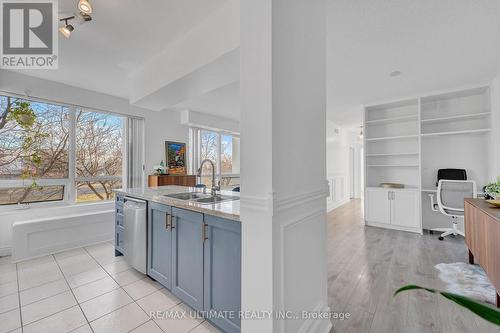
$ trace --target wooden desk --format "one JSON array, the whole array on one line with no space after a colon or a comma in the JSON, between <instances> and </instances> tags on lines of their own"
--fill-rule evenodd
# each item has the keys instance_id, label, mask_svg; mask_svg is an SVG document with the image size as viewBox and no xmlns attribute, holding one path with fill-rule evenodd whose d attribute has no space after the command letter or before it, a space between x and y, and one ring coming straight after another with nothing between
<instances>
[{"instance_id":1,"label":"wooden desk","mask_svg":"<svg viewBox=\"0 0 500 333\"><path fill-rule=\"evenodd\" d=\"M464 223L465 221L465 240L469 250L469 261L471 264L475 262L479 264L485 271L489 279L495 287L497 294L497 307L500 307L500 209L492 206L482 199L477 199L467 198L465 201Z\"/></svg>"}]
</instances>

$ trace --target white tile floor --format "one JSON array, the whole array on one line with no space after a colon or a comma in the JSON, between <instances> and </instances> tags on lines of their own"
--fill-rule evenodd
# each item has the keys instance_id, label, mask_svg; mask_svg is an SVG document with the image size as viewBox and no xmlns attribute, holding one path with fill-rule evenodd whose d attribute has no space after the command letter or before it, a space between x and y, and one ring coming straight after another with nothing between
<instances>
[{"instance_id":1,"label":"white tile floor","mask_svg":"<svg viewBox=\"0 0 500 333\"><path fill-rule=\"evenodd\" d=\"M99 332L170 333L211 333L220 331L202 319L189 317L189 308L162 286L148 277L131 268L122 257L115 257L113 243L106 242L100 244L68 251L15 264L10 263L10 257L0 257L0 333L8 332L61 333L69 332L78 333ZM187 311L187 318L151 319L150 313L157 311Z\"/></svg>"}]
</instances>

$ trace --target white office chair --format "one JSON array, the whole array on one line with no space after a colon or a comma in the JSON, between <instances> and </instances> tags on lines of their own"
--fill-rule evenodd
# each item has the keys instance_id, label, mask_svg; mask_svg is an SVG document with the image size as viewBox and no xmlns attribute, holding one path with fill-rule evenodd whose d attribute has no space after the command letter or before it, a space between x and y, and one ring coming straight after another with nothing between
<instances>
[{"instance_id":1,"label":"white office chair","mask_svg":"<svg viewBox=\"0 0 500 333\"><path fill-rule=\"evenodd\" d=\"M431 231L435 231L442 232L438 240L442 240L449 235L460 235L465 236L463 232L458 229L458 221L459 219L463 221L464 215L464 198L470 197L477 198L477 187L475 181L469 180L451 180L441 179L438 183L436 196L438 201L436 205L434 199L434 194L429 194L431 202L431 207L433 211L439 212L452 218L452 228L441 228L431 229Z\"/></svg>"}]
</instances>

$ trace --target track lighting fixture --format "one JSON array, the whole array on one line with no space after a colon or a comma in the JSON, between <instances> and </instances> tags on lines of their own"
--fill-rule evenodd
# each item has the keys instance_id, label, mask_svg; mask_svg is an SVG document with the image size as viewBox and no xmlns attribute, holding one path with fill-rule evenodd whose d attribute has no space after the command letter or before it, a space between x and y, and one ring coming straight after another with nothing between
<instances>
[{"instance_id":1,"label":"track lighting fixture","mask_svg":"<svg viewBox=\"0 0 500 333\"><path fill-rule=\"evenodd\" d=\"M77 4L78 13L76 13L72 16L62 18L60 21L65 22L63 26L59 27L59 30L64 37L69 38L74 30L74 26L67 21L74 19L78 16L80 23L84 23L88 22L92 20L91 14L93 10L89 0L79 0Z\"/></svg>"},{"instance_id":2,"label":"track lighting fixture","mask_svg":"<svg viewBox=\"0 0 500 333\"><path fill-rule=\"evenodd\" d=\"M88 15L92 13L92 7L89 1L87 0L79 0L77 5L78 9L80 12Z\"/></svg>"},{"instance_id":3,"label":"track lighting fixture","mask_svg":"<svg viewBox=\"0 0 500 333\"><path fill-rule=\"evenodd\" d=\"M69 24L68 21L75 18L75 16L72 16L68 17L60 19L60 21L65 21L64 26L60 27L59 30L64 37L69 38L70 38L71 34L74 29L73 25Z\"/></svg>"}]
</instances>

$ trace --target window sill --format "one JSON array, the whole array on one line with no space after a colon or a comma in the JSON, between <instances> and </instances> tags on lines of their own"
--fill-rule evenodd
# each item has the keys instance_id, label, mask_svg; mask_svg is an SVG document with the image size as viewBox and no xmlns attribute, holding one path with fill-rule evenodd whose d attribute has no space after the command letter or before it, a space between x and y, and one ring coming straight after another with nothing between
<instances>
[{"instance_id":1,"label":"window sill","mask_svg":"<svg viewBox=\"0 0 500 333\"><path fill-rule=\"evenodd\" d=\"M111 207L113 206L114 200L107 200L105 201L90 202L78 203L54 202L34 203L30 204L29 208L24 209L20 208L16 205L10 205L0 206L0 216L4 215L19 214L30 212L34 212L50 208L56 208L73 207L77 206L80 207L84 206L90 208L101 208L108 205Z\"/></svg>"}]
</instances>

